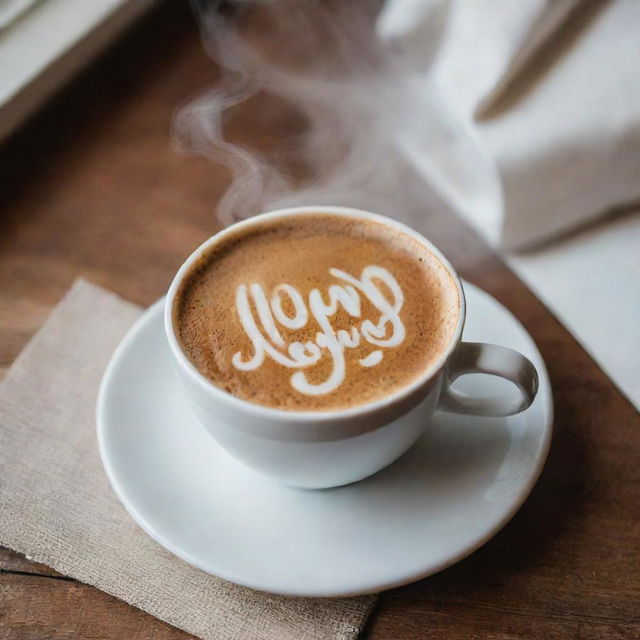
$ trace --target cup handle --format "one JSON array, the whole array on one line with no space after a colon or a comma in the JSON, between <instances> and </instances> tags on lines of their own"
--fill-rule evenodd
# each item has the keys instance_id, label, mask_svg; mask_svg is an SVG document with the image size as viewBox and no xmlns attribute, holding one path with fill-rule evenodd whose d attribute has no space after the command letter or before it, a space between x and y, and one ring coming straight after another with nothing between
<instances>
[{"instance_id":1,"label":"cup handle","mask_svg":"<svg viewBox=\"0 0 640 640\"><path fill-rule=\"evenodd\" d=\"M445 380L440 398L439 409L460 414L501 417L516 414L528 408L535 398L538 388L538 374L532 362L521 353L505 347L485 343L461 342L448 362ZM451 385L458 377L472 373L482 373L498 376L511 382L517 387L517 391L507 396L489 397L474 397L453 389Z\"/></svg>"}]
</instances>

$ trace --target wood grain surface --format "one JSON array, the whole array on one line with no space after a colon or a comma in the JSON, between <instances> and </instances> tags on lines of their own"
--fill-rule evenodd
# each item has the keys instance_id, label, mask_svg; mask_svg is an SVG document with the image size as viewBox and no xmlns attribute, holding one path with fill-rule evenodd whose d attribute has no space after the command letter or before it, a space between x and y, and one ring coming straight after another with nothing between
<instances>
[{"instance_id":1,"label":"wood grain surface","mask_svg":"<svg viewBox=\"0 0 640 640\"><path fill-rule=\"evenodd\" d=\"M127 35L0 150L0 367L5 371L76 277L83 276L145 306L163 294L175 270L192 249L219 228L214 210L229 181L227 172L205 160L178 155L169 144L170 121L177 105L215 79L216 70L203 54L195 26L184 3L167 3ZM640 421L637 413L569 334L474 232L441 206L431 202L422 230L448 255L461 274L503 302L528 328L545 358L555 393L555 430L549 460L534 491L518 514L497 536L470 557L438 575L383 594L364 634L369 640L424 638L507 640L622 639L640 638ZM70 579L7 550L0 550L0 639L55 638L181 638L187 635L93 588ZM270 113L270 125L265 131L264 106L247 106L233 133L238 139L266 145L290 125L286 114Z\"/></svg>"}]
</instances>

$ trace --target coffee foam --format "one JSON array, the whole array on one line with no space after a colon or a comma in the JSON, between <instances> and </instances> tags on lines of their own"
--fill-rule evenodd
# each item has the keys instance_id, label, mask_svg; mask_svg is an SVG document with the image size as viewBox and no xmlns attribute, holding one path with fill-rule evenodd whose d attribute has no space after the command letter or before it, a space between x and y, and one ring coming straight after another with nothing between
<instances>
[{"instance_id":1,"label":"coffee foam","mask_svg":"<svg viewBox=\"0 0 640 640\"><path fill-rule=\"evenodd\" d=\"M231 230L200 257L183 280L175 300L174 318L181 347L200 372L217 386L238 397L265 406L289 410L336 410L364 404L389 396L411 382L434 363L450 343L456 329L460 306L456 284L440 260L417 239L383 223L318 212L252 222L249 227Z\"/></svg>"}]
</instances>

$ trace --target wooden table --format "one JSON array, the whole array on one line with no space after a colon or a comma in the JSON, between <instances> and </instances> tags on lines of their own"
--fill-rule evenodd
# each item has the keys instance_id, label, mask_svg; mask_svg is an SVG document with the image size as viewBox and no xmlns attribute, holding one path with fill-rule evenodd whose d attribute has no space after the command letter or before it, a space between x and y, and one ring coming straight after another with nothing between
<instances>
[{"instance_id":1,"label":"wooden table","mask_svg":"<svg viewBox=\"0 0 640 640\"><path fill-rule=\"evenodd\" d=\"M170 119L176 106L215 78L215 69L203 54L193 21L182 3L170 3L142 22L11 141L0 153L0 365L6 369L79 274L145 306L161 296L182 259L217 228L215 208L229 181L226 171L204 160L177 154L169 146ZM475 233L441 207L433 207L424 231L449 255L459 272L503 302L529 328L547 363L555 394L555 431L550 456L537 487L518 514L497 536L469 558L435 576L382 595L364 635L372 640L416 638L479 639L640 639L640 421L636 412L578 344ZM176 639L185 634L89 586L73 581L6 549L0 551L0 638L135 638ZM236 133L240 139L268 142L257 118L249 118Z\"/></svg>"}]
</instances>

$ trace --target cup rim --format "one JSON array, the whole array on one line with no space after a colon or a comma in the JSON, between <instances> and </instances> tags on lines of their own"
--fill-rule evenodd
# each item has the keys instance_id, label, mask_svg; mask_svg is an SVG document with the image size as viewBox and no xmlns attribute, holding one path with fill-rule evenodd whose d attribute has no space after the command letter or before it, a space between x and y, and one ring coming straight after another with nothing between
<instances>
[{"instance_id":1,"label":"cup rim","mask_svg":"<svg viewBox=\"0 0 640 640\"><path fill-rule=\"evenodd\" d=\"M460 341L466 313L466 303L460 278L448 260L436 246L421 234L402 222L368 211L350 207L313 205L289 207L258 214L224 228L209 238L191 253L178 270L171 283L166 298L164 313L165 332L172 352L178 363L196 385L217 399L247 414L287 423L308 422L320 423L362 417L387 409L411 396L422 386L428 384L443 367ZM184 278L195 262L213 246L232 233L265 221L283 218L293 215L311 215L323 213L376 222L389 226L410 236L425 246L443 265L456 287L459 301L458 317L455 330L446 348L426 370L412 381L395 392L378 400L343 409L320 411L301 411L280 409L250 402L223 390L203 375L184 352L176 334L173 309L176 295Z\"/></svg>"}]
</instances>

